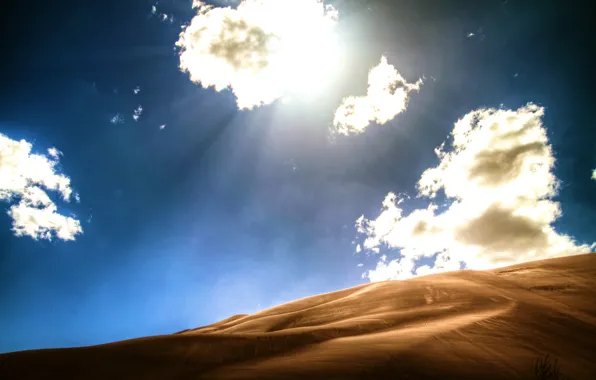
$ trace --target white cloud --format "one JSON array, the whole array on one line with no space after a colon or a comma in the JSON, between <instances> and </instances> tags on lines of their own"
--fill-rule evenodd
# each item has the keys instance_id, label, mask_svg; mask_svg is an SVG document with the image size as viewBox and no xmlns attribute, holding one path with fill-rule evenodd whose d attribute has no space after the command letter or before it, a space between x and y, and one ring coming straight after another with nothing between
<instances>
[{"instance_id":1,"label":"white cloud","mask_svg":"<svg viewBox=\"0 0 596 380\"><path fill-rule=\"evenodd\" d=\"M388 263L384 260L380 260L374 270L369 270L362 275L363 278L368 278L372 282L394 279L407 279L412 277L412 272L414 268L415 264L411 259L403 258L400 260L392 260Z\"/></svg>"},{"instance_id":2,"label":"white cloud","mask_svg":"<svg viewBox=\"0 0 596 380\"><path fill-rule=\"evenodd\" d=\"M596 169L594 169L592 173L592 179L595 180L596 180Z\"/></svg>"},{"instance_id":3,"label":"white cloud","mask_svg":"<svg viewBox=\"0 0 596 380\"><path fill-rule=\"evenodd\" d=\"M531 103L517 110L480 109L469 113L457 122L452 132L453 150L447 153L443 145L435 150L441 164L424 172L418 183L419 195L433 200L441 189L451 202L445 211L438 213L438 206L432 203L426 209L417 209L405 215L396 196L391 193L385 198L381 214L374 220L360 218L355 222L359 232L365 234L364 249L373 249L383 245L400 249L401 258L387 263L382 259L375 269L364 274L371 280L406 278L416 275L459 269L462 263L471 269L486 269L533 260L590 252L595 246L577 244L571 237L556 232L552 225L561 215L560 203L553 201L560 184L552 172L555 161L542 121L544 109ZM419 258L436 256L434 265L420 267L415 272L412 263Z\"/></svg>"},{"instance_id":4,"label":"white cloud","mask_svg":"<svg viewBox=\"0 0 596 380\"><path fill-rule=\"evenodd\" d=\"M171 23L175 22L174 21L174 15L169 15L165 13L160 13L159 14L157 6L159 4L157 3L151 6L151 14L153 15L157 15L161 20L165 22L168 21ZM139 91L135 91L135 94L139 93L137 92Z\"/></svg>"},{"instance_id":5,"label":"white cloud","mask_svg":"<svg viewBox=\"0 0 596 380\"><path fill-rule=\"evenodd\" d=\"M62 152L61 152L54 147L48 149L48 153L53 159L58 160L59 158L59 157L63 155Z\"/></svg>"},{"instance_id":6,"label":"white cloud","mask_svg":"<svg viewBox=\"0 0 596 380\"><path fill-rule=\"evenodd\" d=\"M161 125L160 125L159 129L162 130L164 130L165 129L167 125L165 124Z\"/></svg>"},{"instance_id":7,"label":"white cloud","mask_svg":"<svg viewBox=\"0 0 596 380\"><path fill-rule=\"evenodd\" d=\"M56 191L61 194L64 201L69 201L72 194L69 178L56 172L56 167L61 152L54 148L48 150L48 156L31 153L32 145L25 140L15 141L0 133L0 199L9 202L19 199L17 204L10 207L8 213L13 220L13 230L16 236L29 236L35 239L51 239L53 235L63 240L73 240L77 234L82 233L80 222L73 218L64 216L57 213L57 207L49 197L45 190Z\"/></svg>"},{"instance_id":8,"label":"white cloud","mask_svg":"<svg viewBox=\"0 0 596 380\"><path fill-rule=\"evenodd\" d=\"M142 115L143 109L141 105L139 105L133 112L133 117L134 121L138 121L141 115Z\"/></svg>"},{"instance_id":9,"label":"white cloud","mask_svg":"<svg viewBox=\"0 0 596 380\"><path fill-rule=\"evenodd\" d=\"M113 124L119 124L123 122L124 121L120 114L117 114L111 118L110 121Z\"/></svg>"},{"instance_id":10,"label":"white cloud","mask_svg":"<svg viewBox=\"0 0 596 380\"><path fill-rule=\"evenodd\" d=\"M414 83L408 83L397 71L393 65L388 64L387 59L383 56L379 64L369 71L367 96L351 96L343 99L335 114L333 125L336 132L345 135L362 133L373 122L384 124L393 119L398 114L404 111L407 107L409 92L418 91L422 83L421 79Z\"/></svg>"},{"instance_id":11,"label":"white cloud","mask_svg":"<svg viewBox=\"0 0 596 380\"><path fill-rule=\"evenodd\" d=\"M141 91L139 86L135 87L133 90L133 92L136 96Z\"/></svg>"},{"instance_id":12,"label":"white cloud","mask_svg":"<svg viewBox=\"0 0 596 380\"><path fill-rule=\"evenodd\" d=\"M328 82L328 78L335 74L341 61L334 31L338 13L331 5L324 5L323 0L243 0L235 9L231 7L214 7L195 0L193 6L197 9L197 13L190 23L181 33L176 45L180 47L180 68L190 74L190 79L204 87L212 87L219 91L230 88L236 96L238 109L249 109L271 103L285 95L298 94L311 94L314 90Z\"/></svg>"}]
</instances>

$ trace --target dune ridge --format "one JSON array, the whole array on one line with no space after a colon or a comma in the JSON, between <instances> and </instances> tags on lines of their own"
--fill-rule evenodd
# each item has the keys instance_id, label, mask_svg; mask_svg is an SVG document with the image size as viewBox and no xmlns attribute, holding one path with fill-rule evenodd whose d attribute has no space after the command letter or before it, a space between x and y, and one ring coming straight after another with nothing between
<instances>
[{"instance_id":1,"label":"dune ridge","mask_svg":"<svg viewBox=\"0 0 596 380\"><path fill-rule=\"evenodd\" d=\"M537 261L489 271L460 271L424 276L405 281L389 281L362 285L348 289L305 298L274 307L250 315L239 314L213 324L168 335L142 338L89 347L28 351L0 355L0 379L105 379L302 379L306 377L320 379L417 379L446 378L473 379L531 379L533 361L545 352L559 358L563 372L572 379L596 379L596 254L574 256Z\"/></svg>"}]
</instances>

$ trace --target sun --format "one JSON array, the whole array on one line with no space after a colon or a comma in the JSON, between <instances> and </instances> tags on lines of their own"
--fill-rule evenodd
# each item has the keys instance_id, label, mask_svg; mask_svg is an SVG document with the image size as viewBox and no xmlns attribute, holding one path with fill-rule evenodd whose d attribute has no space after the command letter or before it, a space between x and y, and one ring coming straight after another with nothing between
<instances>
[{"instance_id":1,"label":"sun","mask_svg":"<svg viewBox=\"0 0 596 380\"><path fill-rule=\"evenodd\" d=\"M240 109L269 104L282 97L311 97L322 94L332 81L342 61L342 51L337 34L338 12L321 0L243 0L236 9L209 6L202 3L195 4L199 9L197 14L181 34L177 44L181 48L180 66L183 71L189 72L191 80L205 87L213 87L219 91L228 88L234 92Z\"/></svg>"},{"instance_id":2,"label":"sun","mask_svg":"<svg viewBox=\"0 0 596 380\"><path fill-rule=\"evenodd\" d=\"M321 91L330 84L342 61L342 52L336 31L337 13L325 13L325 8L309 7L304 3L291 2L294 6L291 13L297 15L297 17L281 20L277 26L276 31L277 38L273 40L271 49L273 66L278 70L276 77L283 83L286 93L292 96L310 96ZM318 5L323 3L311 2Z\"/></svg>"}]
</instances>

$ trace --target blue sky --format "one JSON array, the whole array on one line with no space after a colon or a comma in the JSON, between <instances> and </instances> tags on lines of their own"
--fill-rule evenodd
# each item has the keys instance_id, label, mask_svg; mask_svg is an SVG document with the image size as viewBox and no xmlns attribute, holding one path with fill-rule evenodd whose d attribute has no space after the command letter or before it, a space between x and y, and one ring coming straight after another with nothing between
<instances>
[{"instance_id":1,"label":"blue sky","mask_svg":"<svg viewBox=\"0 0 596 380\"><path fill-rule=\"evenodd\" d=\"M354 241L363 242L353 224L360 215L375 219L388 192L407 193L413 198L403 205L404 212L427 207L428 199L415 198L417 181L424 170L439 164L433 150L447 138L458 118L480 107L517 109L532 101L545 109L543 121L556 161L552 170L561 183L556 199L564 212L553 225L559 233L572 235L578 243L593 243L596 220L595 182L589 177L596 164L596 145L590 88L594 75L588 59L596 34L585 16L568 5L543 5L540 10L517 1L458 2L457 7L440 1L369 1L367 6L348 1L334 2L340 14L339 32L347 63L326 91L287 104L281 101L247 110L238 110L234 93L203 88L178 68L180 61L174 46L181 29L194 15L189 1L162 1L153 15L150 1L106 1L96 4L75 0L18 9L5 35L8 66L1 72L0 133L13 140L25 139L41 155L54 146L62 152L58 171L67 174L81 202L63 203L55 193L49 193L63 215L76 215L84 232L73 241L48 240L14 236L8 213L0 212L0 351L96 344L140 336L165 334L214 322L234 314L249 313L293 299L365 283L362 273L376 267L378 254L355 254ZM383 54L410 83L425 78L419 92L410 93L407 109L382 126L372 123L362 134L329 140L329 126L343 96L365 94L368 72ZM131 117L140 104L143 110L137 122ZM396 250L384 246L384 253L395 258ZM0 203L7 211L13 202ZM110 122L118 114L122 121Z\"/></svg>"}]
</instances>

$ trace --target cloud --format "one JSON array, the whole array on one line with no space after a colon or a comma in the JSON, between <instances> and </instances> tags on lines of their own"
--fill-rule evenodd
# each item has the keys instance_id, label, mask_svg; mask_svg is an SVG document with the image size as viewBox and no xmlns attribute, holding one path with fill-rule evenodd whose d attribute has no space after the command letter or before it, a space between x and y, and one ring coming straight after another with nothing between
<instances>
[{"instance_id":1,"label":"cloud","mask_svg":"<svg viewBox=\"0 0 596 380\"><path fill-rule=\"evenodd\" d=\"M140 105L134 110L133 111L133 117L134 121L138 121L140 117L141 116L143 111L143 107Z\"/></svg>"},{"instance_id":2,"label":"cloud","mask_svg":"<svg viewBox=\"0 0 596 380\"><path fill-rule=\"evenodd\" d=\"M414 268L415 264L411 259L404 258L400 260L393 260L388 263L384 260L380 260L377 264L376 268L365 273L362 277L367 278L372 282L383 281L389 279L405 279L411 277L411 273Z\"/></svg>"},{"instance_id":3,"label":"cloud","mask_svg":"<svg viewBox=\"0 0 596 380\"><path fill-rule=\"evenodd\" d=\"M118 124L123 123L124 120L123 119L119 113L118 113L110 119L110 122L113 124Z\"/></svg>"},{"instance_id":4,"label":"cloud","mask_svg":"<svg viewBox=\"0 0 596 380\"><path fill-rule=\"evenodd\" d=\"M141 89L140 91L140 86L135 87L133 90L133 92L136 96L139 92L140 94Z\"/></svg>"},{"instance_id":5,"label":"cloud","mask_svg":"<svg viewBox=\"0 0 596 380\"><path fill-rule=\"evenodd\" d=\"M58 160L60 156L64 155L60 151L53 147L48 149L48 153L54 160Z\"/></svg>"},{"instance_id":6,"label":"cloud","mask_svg":"<svg viewBox=\"0 0 596 380\"><path fill-rule=\"evenodd\" d=\"M594 169L592 173L592 179L595 180L596 180L596 169Z\"/></svg>"},{"instance_id":7,"label":"cloud","mask_svg":"<svg viewBox=\"0 0 596 380\"><path fill-rule=\"evenodd\" d=\"M243 0L235 9L231 7L214 7L195 0L193 6L197 9L197 13L188 26L183 29L176 44L180 49L180 69L190 74L190 79L204 87L212 87L219 91L230 89L236 95L238 109L249 109L271 103L285 95L302 92L310 94L337 70L339 62L338 46L333 32L339 14L331 5L324 5L323 0Z\"/></svg>"},{"instance_id":8,"label":"cloud","mask_svg":"<svg viewBox=\"0 0 596 380\"><path fill-rule=\"evenodd\" d=\"M469 113L457 121L452 132L452 151L444 151L445 142L435 151L440 161L439 165L424 171L418 183L419 196L432 200L428 208L415 210L406 215L401 207L402 200L390 192L384 201L380 215L374 221L360 217L356 222L356 228L365 236L364 249L377 249L383 245L400 250L401 258L387 263L381 259L376 268L364 274L372 281L387 279L401 279L419 275L459 269L463 265L470 269L486 269L533 260L590 252L595 246L577 244L571 237L558 233L552 225L562 214L560 204L553 200L560 184L552 172L555 161L542 120L544 109L533 103L515 110L480 109ZM451 203L440 213L438 204L432 203L440 190ZM414 270L413 262L425 258L436 258L433 266L425 265Z\"/></svg>"},{"instance_id":9,"label":"cloud","mask_svg":"<svg viewBox=\"0 0 596 380\"><path fill-rule=\"evenodd\" d=\"M174 15L169 15L165 13L159 13L159 12L157 7L158 3L155 3L155 4L151 6L151 14L153 15L157 15L161 21L168 21L171 23L175 22L174 21ZM137 93L136 91L135 94Z\"/></svg>"},{"instance_id":10,"label":"cloud","mask_svg":"<svg viewBox=\"0 0 596 380\"><path fill-rule=\"evenodd\" d=\"M362 133L372 123L385 124L407 108L408 96L411 91L418 91L422 83L420 79L414 83L408 83L397 71L393 65L388 64L387 59L383 56L379 64L369 71L367 96L351 96L343 99L335 114L333 125L337 133L346 135Z\"/></svg>"},{"instance_id":11,"label":"cloud","mask_svg":"<svg viewBox=\"0 0 596 380\"><path fill-rule=\"evenodd\" d=\"M35 239L51 239L53 235L63 240L74 240L76 235L82 232L80 222L76 219L58 214L56 206L45 190L56 191L60 193L64 201L69 201L72 194L69 178L56 172L56 166L62 153L55 148L49 148L48 156L31 153L32 145L25 140L15 141L0 133L0 200L11 202L17 198L20 202L11 206L8 212L13 221L13 230L16 236L29 236Z\"/></svg>"}]
</instances>

